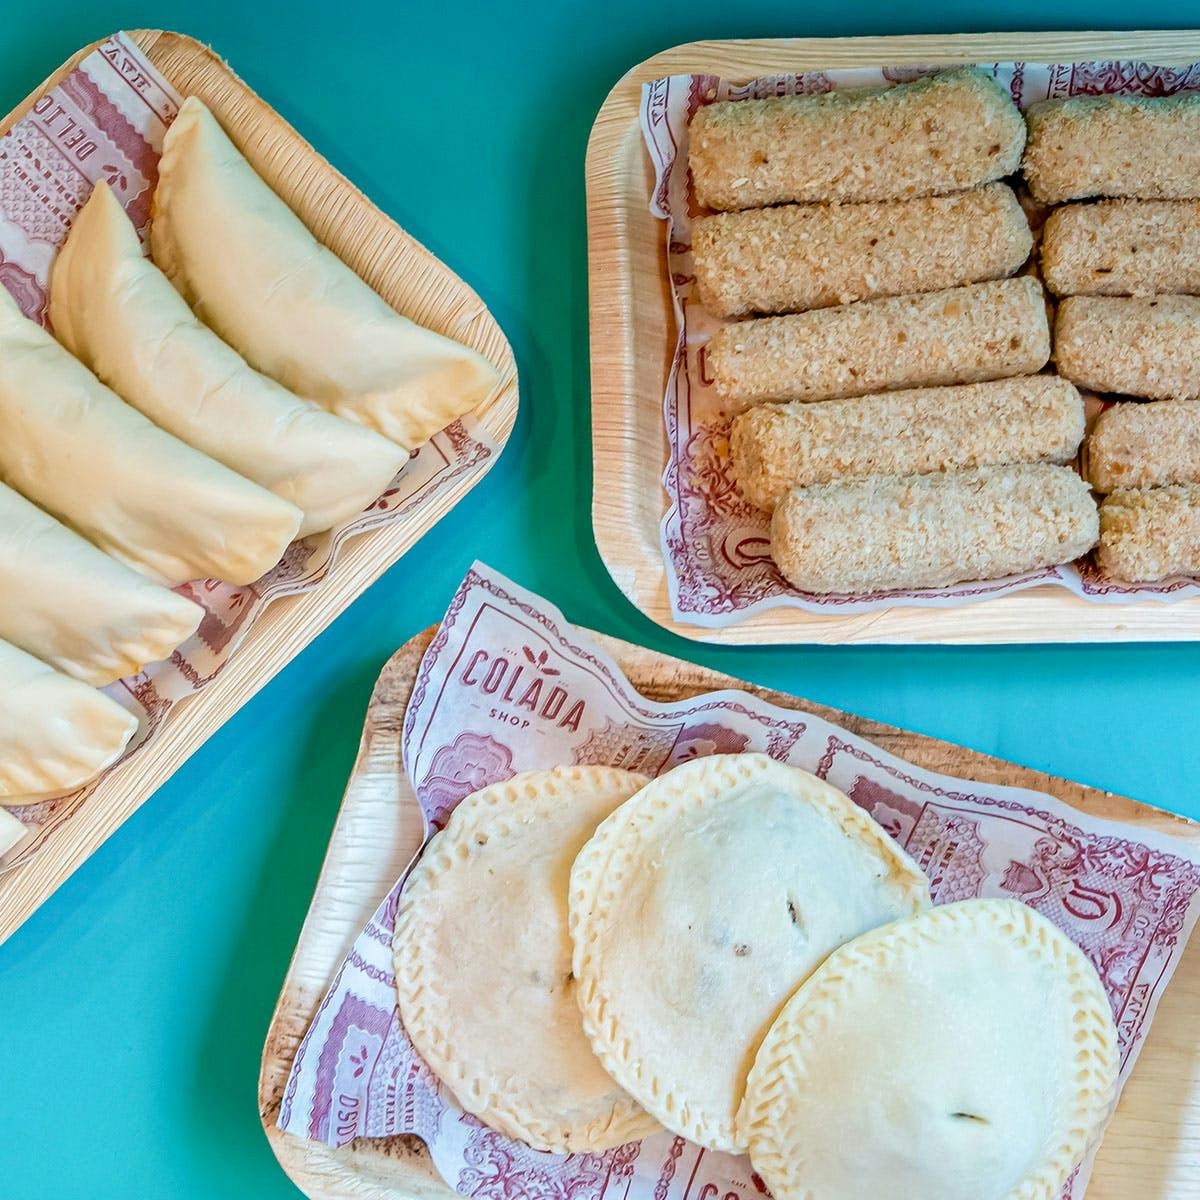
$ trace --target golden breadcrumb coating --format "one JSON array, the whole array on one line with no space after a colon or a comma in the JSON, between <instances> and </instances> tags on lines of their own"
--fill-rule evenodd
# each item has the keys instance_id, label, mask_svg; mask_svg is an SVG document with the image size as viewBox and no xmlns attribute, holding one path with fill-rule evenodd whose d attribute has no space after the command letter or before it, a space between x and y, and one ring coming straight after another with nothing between
<instances>
[{"instance_id":1,"label":"golden breadcrumb coating","mask_svg":"<svg viewBox=\"0 0 1200 1200\"><path fill-rule=\"evenodd\" d=\"M1038 462L1067 463L1075 457L1085 429L1084 404L1075 386L1055 375L1043 375L965 385L900 391L822 403L760 404L737 416L732 423L730 442L733 473L745 498L768 511L793 487L808 487L840 480L879 475L914 475L992 465Z\"/></svg>"},{"instance_id":2,"label":"golden breadcrumb coating","mask_svg":"<svg viewBox=\"0 0 1200 1200\"><path fill-rule=\"evenodd\" d=\"M1088 486L1071 468L1045 464L1028 464L908 477L880 477L792 490L777 506L771 522L772 557L787 580L802 592L821 594L868 594L877 591L945 586L960 581L993 579L1072 560L1088 552L1098 538L1098 514Z\"/></svg>"},{"instance_id":3,"label":"golden breadcrumb coating","mask_svg":"<svg viewBox=\"0 0 1200 1200\"><path fill-rule=\"evenodd\" d=\"M1200 296L1164 296L1153 298L1069 297L1058 306L1054 353L1058 372L1082 387L1097 391L1161 399L1188 399L1200 397Z\"/></svg>"},{"instance_id":4,"label":"golden breadcrumb coating","mask_svg":"<svg viewBox=\"0 0 1200 1200\"><path fill-rule=\"evenodd\" d=\"M708 311L723 317L801 311L871 298L925 292L1012 275L1027 259L1033 244L1029 224L1012 190L1000 182L976 190L948 196L848 205L794 205L719 214L697 220L692 229L692 249L698 295Z\"/></svg>"},{"instance_id":5,"label":"golden breadcrumb coating","mask_svg":"<svg viewBox=\"0 0 1200 1200\"><path fill-rule=\"evenodd\" d=\"M1115 405L1102 413L1088 435L1087 444L1088 477L1094 489L1104 493L1174 484L1200 484L1200 401L1162 401L1146 403L1128 402Z\"/></svg>"},{"instance_id":6,"label":"golden breadcrumb coating","mask_svg":"<svg viewBox=\"0 0 1200 1200\"><path fill-rule=\"evenodd\" d=\"M1043 291L1039 280L1026 276L919 295L868 301L792 315L749 320L722 327L705 347L706 366L720 395L745 404L763 400L824 400L908 387L930 387L1037 373L1050 357L1050 341Z\"/></svg>"},{"instance_id":7,"label":"golden breadcrumb coating","mask_svg":"<svg viewBox=\"0 0 1200 1200\"><path fill-rule=\"evenodd\" d=\"M1042 272L1047 288L1056 295L1118 295L1151 296L1163 294L1200 292L1200 201L1111 200L1063 207L1052 213L1044 227L1041 252Z\"/></svg>"},{"instance_id":8,"label":"golden breadcrumb coating","mask_svg":"<svg viewBox=\"0 0 1200 1200\"><path fill-rule=\"evenodd\" d=\"M1109 578L1129 582L1152 582L1178 575L1200 576L1200 485L1173 485L1142 491L1133 490L1117 492L1105 499L1100 507L1100 543L1096 558L1101 569Z\"/></svg>"},{"instance_id":9,"label":"golden breadcrumb coating","mask_svg":"<svg viewBox=\"0 0 1200 1200\"><path fill-rule=\"evenodd\" d=\"M1046 204L1096 196L1126 197L1146 199L1200 199L1200 94L1182 93L1170 97L1096 96L1044 101L1030 105L1025 114L1029 131L1023 166L1025 177L1034 198Z\"/></svg>"},{"instance_id":10,"label":"golden breadcrumb coating","mask_svg":"<svg viewBox=\"0 0 1200 1200\"><path fill-rule=\"evenodd\" d=\"M1004 177L1018 169L1026 132L1023 117L1006 92L994 80L977 70L965 67L890 88L716 103L701 108L690 121L689 163L699 204L715 210L735 210L789 202L851 202L899 199L959 191Z\"/></svg>"}]
</instances>

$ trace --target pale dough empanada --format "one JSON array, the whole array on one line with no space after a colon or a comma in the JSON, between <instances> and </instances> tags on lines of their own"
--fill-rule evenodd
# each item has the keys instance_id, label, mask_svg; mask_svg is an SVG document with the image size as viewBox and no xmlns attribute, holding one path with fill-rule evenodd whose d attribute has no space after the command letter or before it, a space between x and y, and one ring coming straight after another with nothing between
<instances>
[{"instance_id":1,"label":"pale dough empanada","mask_svg":"<svg viewBox=\"0 0 1200 1200\"><path fill-rule=\"evenodd\" d=\"M946 905L866 934L834 952L793 996L763 1042L750 1077L738 1124L741 1137L775 1200L1052 1200L1103 1126L1114 1100L1118 1065L1117 1033L1107 998L1094 969L1076 945L1032 909L1017 902L995 900Z\"/></svg>"},{"instance_id":2,"label":"pale dough empanada","mask_svg":"<svg viewBox=\"0 0 1200 1200\"><path fill-rule=\"evenodd\" d=\"M59 794L83 786L118 758L137 729L137 719L109 697L91 687L61 673L6 642L0 641L0 804L25 803L40 796Z\"/></svg>"},{"instance_id":3,"label":"pale dough empanada","mask_svg":"<svg viewBox=\"0 0 1200 1200\"><path fill-rule=\"evenodd\" d=\"M106 552L155 579L170 584L210 577L241 585L256 580L277 563L300 525L300 510L164 432L113 393L44 330L23 315L7 292L0 286L0 479L76 530Z\"/></svg>"},{"instance_id":4,"label":"pale dough empanada","mask_svg":"<svg viewBox=\"0 0 1200 1200\"><path fill-rule=\"evenodd\" d=\"M147 664L164 658L196 631L204 612L199 606L111 558L8 487L0 483L0 637L86 684L101 686L137 672Z\"/></svg>"},{"instance_id":5,"label":"pale dough empanada","mask_svg":"<svg viewBox=\"0 0 1200 1200\"><path fill-rule=\"evenodd\" d=\"M483 356L400 315L329 250L316 241L305 225L250 166L203 103L191 96L166 133L154 200L151 242L153 258L201 318L253 366L295 392L342 416L365 424L410 450L483 401L498 383L498 372Z\"/></svg>"},{"instance_id":6,"label":"pale dough empanada","mask_svg":"<svg viewBox=\"0 0 1200 1200\"><path fill-rule=\"evenodd\" d=\"M197 319L160 270L142 255L136 232L109 186L101 180L74 223L53 267L49 314L57 338L114 391L160 427L304 511L299 535L327 530L359 514L385 490L407 458L405 450L384 437L299 398L253 368Z\"/></svg>"},{"instance_id":7,"label":"pale dough empanada","mask_svg":"<svg viewBox=\"0 0 1200 1200\"><path fill-rule=\"evenodd\" d=\"M395 926L395 965L401 1017L417 1050L466 1110L499 1131L539 1149L568 1153L597 1151L645 1136L658 1127L605 1073L584 1035L575 998L567 920L567 890L571 863L598 823L646 782L642 776L611 768L580 766L524 774L470 795L455 808L444 830L432 838L404 887Z\"/></svg>"},{"instance_id":8,"label":"pale dough empanada","mask_svg":"<svg viewBox=\"0 0 1200 1200\"><path fill-rule=\"evenodd\" d=\"M4 808L0 806L0 857L2 857L17 845L30 831L26 826Z\"/></svg>"},{"instance_id":9,"label":"pale dough empanada","mask_svg":"<svg viewBox=\"0 0 1200 1200\"><path fill-rule=\"evenodd\" d=\"M585 1030L608 1072L668 1129L705 1147L732 1152L744 1148L734 1121L756 1050L785 1000L831 950L869 929L918 911L930 904L928 883L918 868L871 818L841 793L814 776L757 754L715 756L686 763L655 780L606 820L579 856L572 871L570 918L578 992Z\"/></svg>"}]
</instances>

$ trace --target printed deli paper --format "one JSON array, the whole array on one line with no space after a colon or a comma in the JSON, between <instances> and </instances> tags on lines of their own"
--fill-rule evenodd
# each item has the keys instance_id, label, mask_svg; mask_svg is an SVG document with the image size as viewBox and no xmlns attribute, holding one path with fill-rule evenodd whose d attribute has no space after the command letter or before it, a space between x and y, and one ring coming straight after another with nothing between
<instances>
[{"instance_id":1,"label":"printed deli paper","mask_svg":"<svg viewBox=\"0 0 1200 1200\"><path fill-rule=\"evenodd\" d=\"M795 607L815 612L868 612L899 605L946 606L981 600L1043 584L1062 586L1091 601L1115 603L1200 596L1199 580L1177 579L1138 585L1117 584L1101 576L1090 561L1043 569L1005 580L960 584L948 588L885 592L867 596L824 596L797 592L785 581L769 557L768 516L742 499L731 474L728 447L729 424L739 410L718 397L705 370L704 345L722 322L707 313L694 295L690 223L700 211L692 192L687 164L688 122L697 108L717 100L737 100L901 84L939 69L933 66L842 69L760 78L738 87L713 75L678 75L643 85L641 127L656 179L650 211L667 222L667 254L678 336L663 402L669 455L663 477L669 505L660 527L673 615L680 621L707 627L725 626L772 607ZM996 63L979 65L1006 88L1020 108L1041 99L1106 93L1160 96L1200 89L1200 64L1175 69L1133 62L1084 62L1069 64Z\"/></svg>"},{"instance_id":2,"label":"printed deli paper","mask_svg":"<svg viewBox=\"0 0 1200 1200\"><path fill-rule=\"evenodd\" d=\"M477 563L461 586L422 662L403 724L403 755L412 794L402 788L400 803L419 802L429 831L441 827L456 804L474 790L526 770L590 762L658 774L691 757L758 750L829 779L873 815L928 873L937 904L979 897L1019 898L1053 921L1084 949L1103 980L1118 1022L1124 1082L1200 910L1200 852L1171 838L1085 817L1045 794L932 775L805 711L780 709L739 691L716 692L669 704L651 702L635 691L613 660L551 605ZM279 1127L298 1136L339 1146L358 1138L414 1133L425 1141L444 1180L464 1194L482 1197L539 1196L578 1200L665 1200L757 1195L764 1189L745 1158L707 1152L667 1132L602 1154L561 1156L535 1152L492 1131L464 1113L412 1049L396 1010L391 941L402 880L385 897L343 961L294 1059L281 1106ZM1086 1184L1086 1166L1063 1192L1064 1200L1079 1200Z\"/></svg>"},{"instance_id":3,"label":"printed deli paper","mask_svg":"<svg viewBox=\"0 0 1200 1200\"><path fill-rule=\"evenodd\" d=\"M0 280L28 315L45 325L48 278L55 252L98 179L106 179L144 237L148 223L162 139L183 98L153 68L125 34L109 38L54 87L34 102L31 111L0 139ZM206 613L197 635L167 660L105 690L141 718L141 729L128 753L134 753L154 736L175 703L199 691L216 676L257 615L273 600L313 588L334 568L342 548L353 536L398 520L425 505L464 473L476 471L496 450L484 431L467 419L450 425L411 458L387 492L359 517L332 532L294 542L280 565L248 588L201 580L178 589L204 607ZM11 810L33 833L0 862L0 870L28 860L85 803L89 788L61 798Z\"/></svg>"}]
</instances>

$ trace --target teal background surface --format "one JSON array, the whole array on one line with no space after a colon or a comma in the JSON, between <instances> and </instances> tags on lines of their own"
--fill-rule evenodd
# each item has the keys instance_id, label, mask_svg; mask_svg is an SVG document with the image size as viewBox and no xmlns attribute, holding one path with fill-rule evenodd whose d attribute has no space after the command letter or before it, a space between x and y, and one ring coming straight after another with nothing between
<instances>
[{"instance_id":1,"label":"teal background surface","mask_svg":"<svg viewBox=\"0 0 1200 1200\"><path fill-rule=\"evenodd\" d=\"M521 369L522 413L508 450L481 486L205 745L0 951L0 1197L6 1200L295 1196L259 1130L255 1092L263 1036L304 916L355 751L371 685L392 650L438 617L475 556L557 603L572 620L751 679L1200 817L1200 759L1195 730L1200 648L1187 645L948 649L713 649L672 637L634 611L608 577L591 538L587 295L583 163L588 129L609 88L629 66L674 43L716 36L840 35L1127 26L1140 18L1161 28L1197 23L1195 5L1165 1L1139 10L1107 1L988 5L941 2L918 5L618 0L587 6L541 0L524 3L254 3L208 0L170 4L8 0L0 33L0 113L17 102L80 45L122 27L169 26L207 41L333 163L479 291L509 335Z\"/></svg>"}]
</instances>

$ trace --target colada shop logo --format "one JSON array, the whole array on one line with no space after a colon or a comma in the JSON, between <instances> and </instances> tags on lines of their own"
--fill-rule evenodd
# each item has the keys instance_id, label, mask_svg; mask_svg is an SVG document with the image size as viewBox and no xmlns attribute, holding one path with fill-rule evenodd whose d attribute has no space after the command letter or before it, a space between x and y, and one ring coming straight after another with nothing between
<instances>
[{"instance_id":1,"label":"colada shop logo","mask_svg":"<svg viewBox=\"0 0 1200 1200\"><path fill-rule=\"evenodd\" d=\"M527 727L531 718L552 723L559 729L578 731L587 705L583 699L572 697L559 680L560 670L549 665L549 654L543 649L539 654L524 644L520 651L496 656L485 649L478 649L472 654L460 676L461 683L497 700L490 713L493 718L515 726Z\"/></svg>"}]
</instances>

